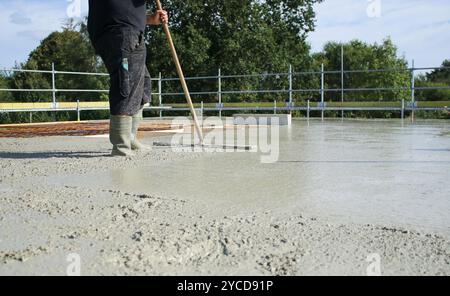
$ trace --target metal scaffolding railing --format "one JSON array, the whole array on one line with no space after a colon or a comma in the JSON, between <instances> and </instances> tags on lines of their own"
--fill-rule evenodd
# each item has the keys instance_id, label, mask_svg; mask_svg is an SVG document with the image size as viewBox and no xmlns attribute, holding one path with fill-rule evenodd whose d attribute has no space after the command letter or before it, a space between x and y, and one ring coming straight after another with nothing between
<instances>
[{"instance_id":1,"label":"metal scaffolding railing","mask_svg":"<svg viewBox=\"0 0 450 296\"><path fill-rule=\"evenodd\" d=\"M202 111L218 112L221 116L223 111L266 111L279 112L306 111L308 115L313 111L319 111L323 120L326 111L341 111L342 115L347 111L399 111L403 119L406 111L411 112L413 117L416 110L432 111L449 110L448 106L420 106L416 100L416 91L433 90L450 90L450 86L416 87L416 72L445 69L450 69L450 67L430 67L414 68L414 61L412 67L407 69L385 69L345 70L343 65L340 70L325 70L323 64L319 71L294 72L292 65L286 73L275 73L228 75L223 75L219 68L216 76L209 76L187 77L188 81L201 81L216 80L217 90L209 91L192 91L192 96L200 96L212 95L218 98L214 106L205 106L201 101ZM0 112L7 113L11 112L72 111L77 111L79 116L82 110L108 110L108 103L93 102L91 106L88 102L62 103L57 100L57 93L108 93L109 90L93 89L58 89L56 83L56 75L109 76L105 73L96 73L61 71L56 71L53 63L51 70L3 69L2 72L7 73L21 72L26 73L37 73L51 75L52 87L48 89L0 89L0 92L36 92L51 93L52 102L38 107L25 104L20 108L20 103L0 104ZM378 73L387 73L390 72L405 72L410 73L411 77L410 85L391 87L375 87L345 88L345 74ZM363 105L359 106L356 101L351 105L345 105L345 94L359 92L374 92L378 91L410 91L411 98L397 98L395 107L391 104L372 106ZM263 89L223 90L223 80L230 79L257 78L275 77L279 79L285 78L289 89ZM273 106L259 106L257 102L250 106L246 104L235 104L231 106L224 103L223 95L245 95L248 94L287 94L285 102L281 107L275 100ZM165 111L177 112L188 111L187 107L176 105L164 105L164 98L172 98L185 95L181 92L163 92L163 83L180 80L176 78L163 78L160 72L159 77L151 79L157 82L158 92L151 94L158 98L158 106L146 108L159 111L161 117ZM315 75L320 76L320 87L304 89L294 87L293 78L303 75ZM306 105L298 104L293 100L296 93L316 93L320 95L320 100L315 107L311 105L311 100L307 100ZM325 88L326 75L340 74L340 88ZM341 93L341 104L332 104L324 100L327 93Z\"/></svg>"}]
</instances>

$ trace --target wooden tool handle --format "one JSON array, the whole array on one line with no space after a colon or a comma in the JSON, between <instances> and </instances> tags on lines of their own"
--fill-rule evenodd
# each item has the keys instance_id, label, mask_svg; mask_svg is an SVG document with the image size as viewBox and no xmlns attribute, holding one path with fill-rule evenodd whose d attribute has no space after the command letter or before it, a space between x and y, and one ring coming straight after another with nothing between
<instances>
[{"instance_id":1,"label":"wooden tool handle","mask_svg":"<svg viewBox=\"0 0 450 296\"><path fill-rule=\"evenodd\" d=\"M192 115L194 120L195 127L199 136L202 145L203 143L203 133L199 123L198 119L190 94L184 75L178 56L167 22L163 22L163 28L167 37L171 52L173 60L175 64L177 72L179 76L184 93ZM160 0L156 0L158 10L163 10Z\"/></svg>"}]
</instances>

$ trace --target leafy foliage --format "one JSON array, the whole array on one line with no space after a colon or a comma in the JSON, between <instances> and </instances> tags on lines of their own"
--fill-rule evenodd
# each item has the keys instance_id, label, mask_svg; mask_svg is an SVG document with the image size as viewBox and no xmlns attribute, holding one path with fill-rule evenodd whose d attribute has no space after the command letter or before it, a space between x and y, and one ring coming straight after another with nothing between
<instances>
[{"instance_id":1,"label":"leafy foliage","mask_svg":"<svg viewBox=\"0 0 450 296\"><path fill-rule=\"evenodd\" d=\"M407 61L403 58L397 56L397 49L390 39L386 39L382 44L368 44L358 40L354 40L346 44L330 42L324 46L323 52L315 55L315 59L318 64L323 63L325 67L325 71L339 71L336 73L327 74L325 78L326 88L339 90L332 93L328 93L326 97L326 101L341 101L341 74L338 69L341 69L341 46L344 50L344 70L358 70L381 69L387 69L392 71L367 73L353 72L345 73L344 78L344 88L348 89L375 88L402 88L409 87L411 78L407 65ZM345 92L345 101L397 101L403 99L407 99L410 94L409 90L386 90L372 91L353 91Z\"/></svg>"},{"instance_id":2,"label":"leafy foliage","mask_svg":"<svg viewBox=\"0 0 450 296\"><path fill-rule=\"evenodd\" d=\"M10 87L10 79L4 75L0 74L0 89L9 89ZM12 97L11 93L7 92L0 92L0 102L8 102L12 101L13 97Z\"/></svg>"},{"instance_id":3,"label":"leafy foliage","mask_svg":"<svg viewBox=\"0 0 450 296\"><path fill-rule=\"evenodd\" d=\"M18 66L21 68L32 70L51 70L53 62L56 70L64 71L87 72L104 72L105 70L95 55L87 35L86 25L82 24L75 25L71 20L64 27L61 32L54 32L44 39L38 47L31 53L27 62ZM108 83L106 77L57 74L55 79L56 89L108 89ZM36 89L52 89L52 75L48 73L18 73L13 75L11 83L13 88ZM107 99L107 95L94 94L90 93L58 93L57 96L58 101L74 101L78 100L87 101L95 101ZM18 93L14 94L15 100L23 102L49 102L53 99L50 92L40 93L30 93Z\"/></svg>"},{"instance_id":4,"label":"leafy foliage","mask_svg":"<svg viewBox=\"0 0 450 296\"><path fill-rule=\"evenodd\" d=\"M416 83L416 87L435 87L440 88L450 87L450 60L445 60L442 64L442 68L433 71L424 75L419 76ZM418 100L427 101L450 101L450 89L434 89L426 90L417 90L416 95Z\"/></svg>"},{"instance_id":5,"label":"leafy foliage","mask_svg":"<svg viewBox=\"0 0 450 296\"><path fill-rule=\"evenodd\" d=\"M224 75L276 73L281 74L230 78L223 79L222 90L246 90L289 89L288 73L289 65L293 66L294 72L319 71L323 62L326 71L339 71L325 75L325 88L336 90L326 93L325 100L331 102L340 102L341 74L341 45L344 49L344 70L389 69L393 71L368 73L353 72L344 74L344 88L397 88L392 90L345 92L345 102L359 101L374 102L409 100L411 93L409 89L411 77L406 60L398 55L396 47L389 38L378 44L369 44L356 40L344 44L333 42L328 42L320 53L311 54L306 38L315 26L315 15L313 5L323 0L164 0L164 6L169 11L171 32L186 76L216 75L219 67ZM56 70L84 72L107 72L100 59L96 57L89 40L85 23L76 24L70 19L61 31L51 33L30 55L28 60L16 68L50 70L53 62ZM160 71L164 77L177 77L164 32L159 26L147 29L146 38L148 52L147 65L154 78ZM0 76L0 88L52 89L51 74L16 73L8 77ZM109 89L107 77L67 75L56 75L56 89ZM256 94L231 94L222 96L224 102L286 101L289 94ZM0 93L0 101L37 102L50 102L53 95L49 92L18 92L12 94ZM440 69L419 77L415 86L450 86L450 69ZM57 92L57 101L90 101L107 100L107 93ZM320 89L320 75L294 75L293 89ZM417 100L450 100L450 91L445 90L416 91ZM188 82L191 91L216 92L218 87L216 79ZM74 119L74 114L69 113L49 114L35 114L35 121ZM306 99L320 101L320 91L294 93L294 100L299 104L305 104ZM168 81L163 84L163 92L182 92L178 81ZM28 114L8 115L5 120L3 113L0 122L28 121ZM217 99L216 95L194 97L196 102L215 103ZM373 116L390 117L392 113L380 111L380 113L358 113L353 116ZM164 103L185 103L182 96L165 97ZM106 117L106 112L94 112L87 113L86 119ZM155 10L155 1L150 1L148 10ZM446 60L442 65L450 68L450 61Z\"/></svg>"},{"instance_id":6,"label":"leafy foliage","mask_svg":"<svg viewBox=\"0 0 450 296\"><path fill-rule=\"evenodd\" d=\"M314 27L314 17L313 4L321 0L291 0L287 1L273 0L262 1L248 0L229 0L225 1L213 0L168 0L163 3L171 15L171 29L186 76L216 75L219 67L224 75L237 74L245 74L287 72L290 63L297 69L309 69L313 63L309 53L310 47L305 41L306 36ZM148 49L148 60L151 73L162 72L164 77L176 77L176 73L166 46L165 36L161 29L157 30L151 29L147 31ZM237 90L255 88L269 84L278 88L287 86L287 78L282 81L278 78L269 83L256 79L229 79L224 82L224 89ZM211 81L205 84L190 83L191 88L195 90L217 90L216 81ZM235 101L248 100L252 101L262 97L253 95L234 95L226 99ZM166 90L179 90L179 86L175 83L164 86ZM215 99L211 98L201 98L206 101Z\"/></svg>"}]
</instances>

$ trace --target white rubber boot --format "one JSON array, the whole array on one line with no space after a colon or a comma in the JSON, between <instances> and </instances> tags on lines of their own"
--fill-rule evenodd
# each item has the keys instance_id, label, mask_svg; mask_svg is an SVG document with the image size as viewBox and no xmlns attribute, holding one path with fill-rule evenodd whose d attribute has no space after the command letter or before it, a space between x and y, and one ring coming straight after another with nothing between
<instances>
[{"instance_id":1,"label":"white rubber boot","mask_svg":"<svg viewBox=\"0 0 450 296\"><path fill-rule=\"evenodd\" d=\"M141 109L137 114L132 117L131 141L131 149L135 151L150 151L151 147L144 145L138 141L138 132L139 126L143 118L143 109Z\"/></svg>"},{"instance_id":2,"label":"white rubber boot","mask_svg":"<svg viewBox=\"0 0 450 296\"><path fill-rule=\"evenodd\" d=\"M131 148L131 141L130 137L132 128L132 116L111 116L110 123L110 140L113 145L113 149L111 155L114 156L120 156L125 157L134 155Z\"/></svg>"}]
</instances>

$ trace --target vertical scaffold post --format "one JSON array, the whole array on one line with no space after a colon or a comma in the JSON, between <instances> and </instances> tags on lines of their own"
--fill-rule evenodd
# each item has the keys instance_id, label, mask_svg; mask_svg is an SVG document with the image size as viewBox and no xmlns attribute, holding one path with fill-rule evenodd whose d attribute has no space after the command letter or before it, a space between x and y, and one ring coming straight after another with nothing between
<instances>
[{"instance_id":1,"label":"vertical scaffold post","mask_svg":"<svg viewBox=\"0 0 450 296\"><path fill-rule=\"evenodd\" d=\"M345 97L344 90L344 85L345 87L344 80L344 46L342 43L341 48L341 100L342 104L341 109L342 107L343 108L344 98ZM344 119L344 110L342 109L341 114L342 119Z\"/></svg>"},{"instance_id":2,"label":"vertical scaffold post","mask_svg":"<svg viewBox=\"0 0 450 296\"><path fill-rule=\"evenodd\" d=\"M80 102L81 101L77 100L77 122L80 122L81 121L80 106Z\"/></svg>"},{"instance_id":3,"label":"vertical scaffold post","mask_svg":"<svg viewBox=\"0 0 450 296\"><path fill-rule=\"evenodd\" d=\"M55 69L55 65L56 64L52 63L52 96L53 108L56 108L56 84Z\"/></svg>"},{"instance_id":4,"label":"vertical scaffold post","mask_svg":"<svg viewBox=\"0 0 450 296\"><path fill-rule=\"evenodd\" d=\"M159 72L158 85L158 93L159 103L159 107L162 108L162 76L161 72ZM163 115L163 110L161 109L160 108L159 115L161 119Z\"/></svg>"},{"instance_id":5,"label":"vertical scaffold post","mask_svg":"<svg viewBox=\"0 0 450 296\"><path fill-rule=\"evenodd\" d=\"M324 107L325 109L324 102L325 93L324 86L324 65L322 62L321 67L321 110L321 120L324 121Z\"/></svg>"},{"instance_id":6,"label":"vertical scaffold post","mask_svg":"<svg viewBox=\"0 0 450 296\"><path fill-rule=\"evenodd\" d=\"M219 67L218 72L218 94L219 112L219 117L222 118L222 81L221 70Z\"/></svg>"},{"instance_id":7,"label":"vertical scaffold post","mask_svg":"<svg viewBox=\"0 0 450 296\"><path fill-rule=\"evenodd\" d=\"M401 118L403 121L405 114L405 99L402 99L401 106Z\"/></svg>"},{"instance_id":8,"label":"vertical scaffold post","mask_svg":"<svg viewBox=\"0 0 450 296\"><path fill-rule=\"evenodd\" d=\"M293 68L291 64L289 66L289 112L292 116L293 98Z\"/></svg>"},{"instance_id":9,"label":"vertical scaffold post","mask_svg":"<svg viewBox=\"0 0 450 296\"><path fill-rule=\"evenodd\" d=\"M416 61L412 60L411 77L411 106L412 108L411 119L413 123L415 120L415 81L415 62Z\"/></svg>"},{"instance_id":10,"label":"vertical scaffold post","mask_svg":"<svg viewBox=\"0 0 450 296\"><path fill-rule=\"evenodd\" d=\"M56 79L55 74L56 76L55 66L53 62L52 65L52 101L53 109L57 110L55 109L57 108L56 95L56 91L57 93L56 86ZM56 111L52 112L53 121L55 122L56 120Z\"/></svg>"},{"instance_id":11,"label":"vertical scaffold post","mask_svg":"<svg viewBox=\"0 0 450 296\"><path fill-rule=\"evenodd\" d=\"M307 119L309 122L310 118L310 112L311 108L310 101L309 99L307 102Z\"/></svg>"}]
</instances>

